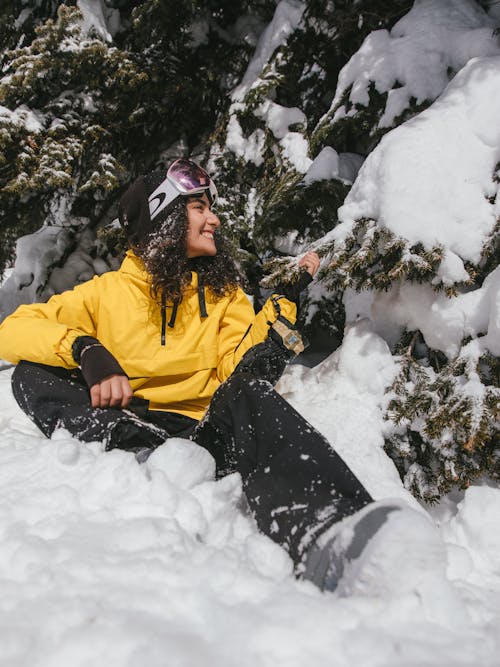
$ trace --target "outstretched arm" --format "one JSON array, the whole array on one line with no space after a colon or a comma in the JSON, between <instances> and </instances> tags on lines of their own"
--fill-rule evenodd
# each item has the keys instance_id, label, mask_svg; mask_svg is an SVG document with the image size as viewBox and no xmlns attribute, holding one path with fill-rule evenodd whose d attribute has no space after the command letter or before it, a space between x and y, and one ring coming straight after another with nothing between
<instances>
[{"instance_id":1,"label":"outstretched arm","mask_svg":"<svg viewBox=\"0 0 500 667\"><path fill-rule=\"evenodd\" d=\"M221 381L225 380L235 369L248 351L267 340L270 328L280 316L293 325L296 321L297 307L296 302L299 297L299 292L305 288L319 268L319 257L315 252L306 253L299 263L299 267L305 267L308 279L297 281L302 285L298 291L295 283L287 292L286 286L280 286L279 291L271 296L265 303L261 311L255 316L252 306L242 291L238 290L227 309L225 318L221 324L219 335L219 355L218 376ZM286 354L286 359L293 355Z\"/></svg>"}]
</instances>

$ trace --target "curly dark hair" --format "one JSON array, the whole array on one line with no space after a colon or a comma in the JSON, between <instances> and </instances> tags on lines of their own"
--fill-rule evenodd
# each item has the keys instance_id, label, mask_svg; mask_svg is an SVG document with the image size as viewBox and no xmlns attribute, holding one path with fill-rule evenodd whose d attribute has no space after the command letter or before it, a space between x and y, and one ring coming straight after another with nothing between
<instances>
[{"instance_id":1,"label":"curly dark hair","mask_svg":"<svg viewBox=\"0 0 500 667\"><path fill-rule=\"evenodd\" d=\"M135 253L143 262L152 280L152 296L157 300L163 299L166 303L171 304L182 299L183 293L191 281L191 272L197 272L204 284L215 296L220 298L234 292L242 282L230 245L217 229L214 235L217 251L216 255L188 258L186 253L187 219L186 198L181 197L172 207L169 213L157 229L132 247Z\"/></svg>"}]
</instances>

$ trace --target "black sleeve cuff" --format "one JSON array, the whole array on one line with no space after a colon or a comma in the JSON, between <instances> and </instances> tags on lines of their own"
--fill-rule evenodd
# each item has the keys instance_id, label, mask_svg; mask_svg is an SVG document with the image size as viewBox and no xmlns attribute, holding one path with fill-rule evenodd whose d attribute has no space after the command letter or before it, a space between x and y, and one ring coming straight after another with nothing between
<instances>
[{"instance_id":1,"label":"black sleeve cuff","mask_svg":"<svg viewBox=\"0 0 500 667\"><path fill-rule=\"evenodd\" d=\"M280 284L277 289L276 292L284 296L289 300L298 303L301 292L305 290L312 281L314 279L309 272L302 270L297 280L293 282Z\"/></svg>"},{"instance_id":2,"label":"black sleeve cuff","mask_svg":"<svg viewBox=\"0 0 500 667\"><path fill-rule=\"evenodd\" d=\"M72 347L72 354L74 359L80 366L84 378L89 388L90 387L113 375L122 375L126 377L125 373L113 355L95 338L88 336L81 336L76 339Z\"/></svg>"}]
</instances>

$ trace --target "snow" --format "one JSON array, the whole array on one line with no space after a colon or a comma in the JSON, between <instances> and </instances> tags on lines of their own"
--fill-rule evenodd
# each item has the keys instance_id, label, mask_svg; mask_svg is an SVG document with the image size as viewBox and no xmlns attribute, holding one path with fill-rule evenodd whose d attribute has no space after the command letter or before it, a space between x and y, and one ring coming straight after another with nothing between
<instances>
[{"instance_id":1,"label":"snow","mask_svg":"<svg viewBox=\"0 0 500 667\"><path fill-rule=\"evenodd\" d=\"M309 147L308 142L300 132L288 132L280 142L283 148L283 155L293 166L298 173L306 173L313 161L308 156Z\"/></svg>"},{"instance_id":2,"label":"snow","mask_svg":"<svg viewBox=\"0 0 500 667\"><path fill-rule=\"evenodd\" d=\"M240 105L236 104L231 107L232 112L229 118L227 129L226 145L228 149L232 151L247 162L252 161L256 166L260 166L263 162L262 154L265 142L265 133L262 129L258 128L250 135L245 137L240 124L238 121L234 112L238 110Z\"/></svg>"},{"instance_id":3,"label":"snow","mask_svg":"<svg viewBox=\"0 0 500 667\"><path fill-rule=\"evenodd\" d=\"M288 133L288 128L291 124L298 123L306 123L306 116L299 108L287 108L269 100L267 100L259 106L255 112L256 116L264 119L266 123L277 139L283 139Z\"/></svg>"},{"instance_id":4,"label":"snow","mask_svg":"<svg viewBox=\"0 0 500 667\"><path fill-rule=\"evenodd\" d=\"M393 463L383 451L386 390L399 370L389 348L404 328L421 330L428 345L452 358L461 353L476 358L486 350L500 356L500 272L497 267L480 286L450 298L426 285L395 283L387 293L344 293L347 326L342 346L314 369L290 365L277 389L329 440L375 499L395 499L421 511L420 520L410 526L391 523L385 527L383 553L368 549L365 563L357 562L336 594L321 594L311 583L294 580L290 558L280 547L258 532L246 509L238 474L214 481L214 460L199 446L181 439L168 439L143 466L124 451L103 452L101 443L82 444L61 430L49 442L17 407L10 389L11 369L0 371L0 532L3 538L0 553L0 663L10 667L114 666L215 665L406 667L497 667L500 650L500 488L485 480L443 499L437 507L421 507L403 486ZM500 157L500 48L491 33L500 10L492 6L487 15L473 0L417 0L410 12L389 31L373 32L341 73L332 111L349 85L351 103L367 104L369 82L389 95L379 126L389 126L411 101L437 100L428 110L387 135L366 161L328 146L312 161L304 137L289 126L307 121L301 109L280 107L269 95L254 112L276 138L283 156L309 183L333 177L354 185L340 213L341 224L328 236L341 244L358 218L367 217L413 243L442 244L444 254L437 276L446 287L467 278L464 260L477 262L500 210L493 170ZM105 269L106 257L91 258L92 235L81 234L64 267L48 271L69 246L63 227L45 227L43 232L21 240L17 264L2 286L2 308L20 298L31 302L42 285L50 295ZM305 2L281 0L240 85L233 92L226 146L245 160L261 166L267 133L261 127L245 138L237 117L246 93L259 85L272 55L300 24ZM100 0L77 0L87 22L107 41L118 28L119 11L106 8ZM0 106L0 121L26 125L32 133L43 130L43 117L24 106L13 112ZM240 26L241 38L254 43L258 28L245 16ZM66 201L60 200L51 213L56 224L67 219ZM253 190L246 206L253 213L262 205ZM463 392L485 390L473 377ZM293 247L294 233L276 243ZM309 292L321 294L325 288L316 283ZM334 120L347 112L339 106ZM449 85L450 68L458 73ZM463 338L473 339L461 349Z\"/></svg>"},{"instance_id":5,"label":"snow","mask_svg":"<svg viewBox=\"0 0 500 667\"><path fill-rule=\"evenodd\" d=\"M274 238L272 244L273 249L288 256L297 256L305 253L309 248L309 242L300 240L300 234L296 229L282 234L278 237Z\"/></svg>"},{"instance_id":6,"label":"snow","mask_svg":"<svg viewBox=\"0 0 500 667\"><path fill-rule=\"evenodd\" d=\"M22 9L17 18L15 19L14 24L15 28L17 29L21 28L23 24L29 17L31 13L31 10L27 8L23 8L25 9Z\"/></svg>"},{"instance_id":7,"label":"snow","mask_svg":"<svg viewBox=\"0 0 500 667\"><path fill-rule=\"evenodd\" d=\"M250 88L255 85L275 50L285 42L298 26L305 8L305 3L298 0L281 0L277 5L273 18L260 37L253 57L239 85L232 93L232 100L241 101Z\"/></svg>"},{"instance_id":8,"label":"snow","mask_svg":"<svg viewBox=\"0 0 500 667\"><path fill-rule=\"evenodd\" d=\"M487 197L495 197L499 185L493 181L494 168L500 159L500 126L497 121L500 114L500 57L473 59L459 72L438 100L424 112L388 133L365 161L353 186L339 212L340 224L327 238L343 240L355 221L364 218L374 219L378 224L414 244L421 243L428 249L441 245L448 251L441 271L445 285L464 280L463 259L478 263L484 245L496 223L497 210ZM488 105L479 102L488 99Z\"/></svg>"},{"instance_id":9,"label":"snow","mask_svg":"<svg viewBox=\"0 0 500 667\"><path fill-rule=\"evenodd\" d=\"M414 665L495 667L500 646L500 543L496 527L500 513L500 489L475 485L455 499L448 498L432 512L432 538L428 528L414 527L412 556L390 530L383 556L370 551L371 576L349 579L350 595L320 593L311 583L294 580L288 554L258 531L246 512L238 474L214 482L214 460L199 446L181 439L168 440L141 466L131 454L115 450L106 454L99 443L81 444L61 430L49 442L16 406L10 390L10 370L0 371L0 392L3 407L0 419L1 552L0 651L3 663L12 667L28 664L52 667L65 665L154 666L173 665L267 665L292 667L312 664L399 667ZM393 465L382 450L381 409L384 385L393 377L394 363L386 345L365 319L350 327L343 348L314 370L292 365L280 384L283 394L323 432L375 496L405 499L417 505L400 483ZM389 576L397 568L401 577Z\"/></svg>"},{"instance_id":10,"label":"snow","mask_svg":"<svg viewBox=\"0 0 500 667\"><path fill-rule=\"evenodd\" d=\"M359 50L341 71L336 93L329 113L334 111L333 122L346 115L353 115L357 109L347 110L341 103L342 96L350 86L349 101L355 105L367 106L369 102L369 86L372 81L379 93L389 92L384 113L379 122L379 127L390 127L398 115L409 106L412 97L417 104L437 98L449 81L449 71L459 71L471 58L500 54L500 46L492 31L498 23L489 16L472 0L417 0L412 8L390 31L380 30L370 33Z\"/></svg>"},{"instance_id":11,"label":"snow","mask_svg":"<svg viewBox=\"0 0 500 667\"><path fill-rule=\"evenodd\" d=\"M354 153L344 153L338 154L336 150L329 146L325 146L310 165L304 179L304 183L308 185L316 181L333 179L337 179L347 184L352 184L355 180L364 159L361 156Z\"/></svg>"},{"instance_id":12,"label":"snow","mask_svg":"<svg viewBox=\"0 0 500 667\"><path fill-rule=\"evenodd\" d=\"M480 337L481 346L496 356L500 355L500 267L497 267L485 280L481 287L450 298L441 293L436 293L429 285L418 285L401 282L396 283L390 290L373 295L369 310L364 312L370 316L378 333L391 343L395 343L403 329L412 330L420 329L428 345L433 349L442 351L450 358L456 357L460 350L463 339Z\"/></svg>"},{"instance_id":13,"label":"snow","mask_svg":"<svg viewBox=\"0 0 500 667\"><path fill-rule=\"evenodd\" d=\"M290 108L284 107L268 99L266 100L255 110L254 115L263 119L275 137L280 140L279 142L283 150L283 154L293 165L296 170L300 173L305 173L309 168L312 162L308 155L309 149L308 143L301 133L288 131L289 126L293 124L305 124L306 120L305 114L298 107Z\"/></svg>"},{"instance_id":14,"label":"snow","mask_svg":"<svg viewBox=\"0 0 500 667\"><path fill-rule=\"evenodd\" d=\"M104 40L108 42L112 42L112 36L113 32L109 30L106 18L107 9L101 0L77 0L77 6L83 14L82 26L82 30L87 33L92 29Z\"/></svg>"},{"instance_id":15,"label":"snow","mask_svg":"<svg viewBox=\"0 0 500 667\"><path fill-rule=\"evenodd\" d=\"M95 274L99 275L113 268L118 268L114 259L110 257L105 247L95 237L95 233L89 228L82 226L83 221L73 217L71 221L74 225L48 225L41 228L34 233L18 238L16 245L16 260L13 268L5 278L0 286L0 321L11 313L21 304L45 300L54 294L70 289L75 285L91 279ZM65 257L64 265L60 266L60 260ZM55 214L60 213L60 208L55 207Z\"/></svg>"},{"instance_id":16,"label":"snow","mask_svg":"<svg viewBox=\"0 0 500 667\"><path fill-rule=\"evenodd\" d=\"M305 7L304 3L297 0L281 0L277 6L272 20L260 37L253 57L239 85L232 91L227 130L226 147L247 162L252 162L259 167L264 161L263 154L266 136L264 129L258 128L250 135L245 137L237 117L237 113L244 110L243 100L248 92L262 83L261 77L269 63L270 58L278 47L283 45L299 24ZM308 143L300 132L292 132L288 130L289 125L296 123L305 123L306 117L299 108L287 108L279 105L270 99L265 99L254 111L255 116L262 119L281 145L283 156L299 173L306 173L311 163Z\"/></svg>"},{"instance_id":17,"label":"snow","mask_svg":"<svg viewBox=\"0 0 500 667\"><path fill-rule=\"evenodd\" d=\"M25 105L21 105L13 111L4 106L0 106L0 123L7 123L18 126L24 126L29 132L36 133L43 130L43 116L40 112L31 110Z\"/></svg>"}]
</instances>

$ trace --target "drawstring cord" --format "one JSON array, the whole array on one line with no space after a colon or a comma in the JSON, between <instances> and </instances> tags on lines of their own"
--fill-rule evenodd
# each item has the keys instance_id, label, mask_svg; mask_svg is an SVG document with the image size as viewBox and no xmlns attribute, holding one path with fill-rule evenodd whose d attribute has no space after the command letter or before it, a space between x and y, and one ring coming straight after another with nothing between
<instances>
[{"instance_id":1,"label":"drawstring cord","mask_svg":"<svg viewBox=\"0 0 500 667\"><path fill-rule=\"evenodd\" d=\"M161 301L161 345L163 346L165 345L166 323L166 296L164 292L162 292Z\"/></svg>"},{"instance_id":2,"label":"drawstring cord","mask_svg":"<svg viewBox=\"0 0 500 667\"><path fill-rule=\"evenodd\" d=\"M166 322L166 296L164 292L162 292L161 301L161 344L163 347L166 343L166 326L170 328L174 328L178 310L180 299L175 299L174 301L171 315L167 325ZM198 289L198 296L200 316L205 319L208 315L206 304L204 286L203 280L201 276L199 276Z\"/></svg>"},{"instance_id":3,"label":"drawstring cord","mask_svg":"<svg viewBox=\"0 0 500 667\"><path fill-rule=\"evenodd\" d=\"M175 324L176 317L179 304L179 300L177 298L174 302L172 312L167 326L166 321L166 298L164 294L162 294L161 307L161 345L165 347L166 341L166 326L173 328Z\"/></svg>"},{"instance_id":4,"label":"drawstring cord","mask_svg":"<svg viewBox=\"0 0 500 667\"><path fill-rule=\"evenodd\" d=\"M170 319L168 323L168 327L170 328L174 327L177 314L177 312L180 301L179 299L175 299L173 305L173 307Z\"/></svg>"},{"instance_id":5,"label":"drawstring cord","mask_svg":"<svg viewBox=\"0 0 500 667\"><path fill-rule=\"evenodd\" d=\"M199 275L198 278L198 300L199 302L200 316L205 319L208 315L206 307L203 276Z\"/></svg>"}]
</instances>

